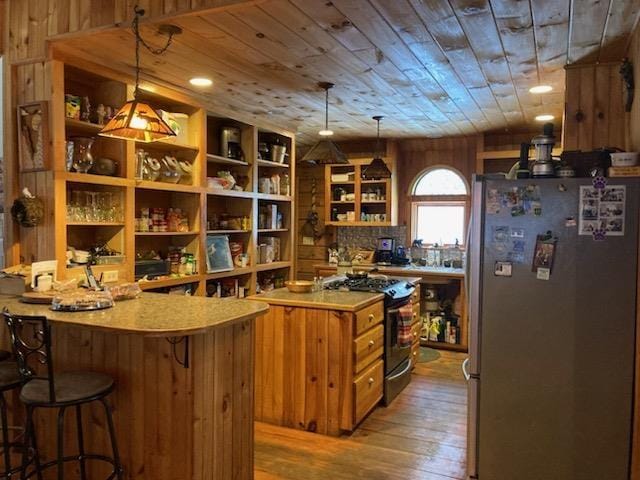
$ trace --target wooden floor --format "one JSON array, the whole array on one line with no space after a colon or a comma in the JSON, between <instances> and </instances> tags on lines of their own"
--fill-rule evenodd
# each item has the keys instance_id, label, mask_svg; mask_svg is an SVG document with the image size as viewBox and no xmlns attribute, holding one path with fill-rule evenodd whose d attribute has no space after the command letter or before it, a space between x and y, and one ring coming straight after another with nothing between
<instances>
[{"instance_id":1,"label":"wooden floor","mask_svg":"<svg viewBox=\"0 0 640 480\"><path fill-rule=\"evenodd\" d=\"M467 354L439 351L440 359L418 364L410 384L390 406L377 408L352 435L339 438L332 438L260 423L256 423L255 442L255 480L295 479L299 480L345 480L349 479L392 480L448 480L465 478L467 400L465 383L460 366Z\"/></svg>"}]
</instances>

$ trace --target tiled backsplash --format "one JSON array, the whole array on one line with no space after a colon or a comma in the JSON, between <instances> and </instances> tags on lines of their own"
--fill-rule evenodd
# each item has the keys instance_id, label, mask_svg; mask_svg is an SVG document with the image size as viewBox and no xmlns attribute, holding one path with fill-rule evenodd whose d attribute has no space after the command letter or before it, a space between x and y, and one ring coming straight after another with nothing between
<instances>
[{"instance_id":1,"label":"tiled backsplash","mask_svg":"<svg viewBox=\"0 0 640 480\"><path fill-rule=\"evenodd\" d=\"M407 227L403 224L402 226L386 227L337 227L336 239L339 246L354 247L372 250L376 249L378 238L385 237L390 237L395 239L396 246L401 245L406 246L406 239Z\"/></svg>"}]
</instances>

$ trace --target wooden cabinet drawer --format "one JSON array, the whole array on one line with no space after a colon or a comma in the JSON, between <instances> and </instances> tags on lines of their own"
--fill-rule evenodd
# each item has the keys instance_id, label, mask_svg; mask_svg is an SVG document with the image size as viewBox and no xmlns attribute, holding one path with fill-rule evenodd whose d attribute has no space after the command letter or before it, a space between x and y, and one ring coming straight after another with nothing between
<instances>
[{"instance_id":1,"label":"wooden cabinet drawer","mask_svg":"<svg viewBox=\"0 0 640 480\"><path fill-rule=\"evenodd\" d=\"M411 327L411 329L412 343L419 342L420 328L420 323L413 323Z\"/></svg>"},{"instance_id":2,"label":"wooden cabinet drawer","mask_svg":"<svg viewBox=\"0 0 640 480\"><path fill-rule=\"evenodd\" d=\"M418 323L420 320L420 309L419 305L414 304L413 307L413 311L412 324Z\"/></svg>"},{"instance_id":3,"label":"wooden cabinet drawer","mask_svg":"<svg viewBox=\"0 0 640 480\"><path fill-rule=\"evenodd\" d=\"M362 333L383 321L384 317L384 309L382 301L365 308L355 313L355 324L354 331L356 337Z\"/></svg>"},{"instance_id":4,"label":"wooden cabinet drawer","mask_svg":"<svg viewBox=\"0 0 640 480\"><path fill-rule=\"evenodd\" d=\"M382 357L384 349L384 329L382 324L378 324L377 326L369 330L354 340L353 350L354 352L354 373L358 373L365 368L375 360Z\"/></svg>"},{"instance_id":5,"label":"wooden cabinet drawer","mask_svg":"<svg viewBox=\"0 0 640 480\"><path fill-rule=\"evenodd\" d=\"M411 355L412 369L413 367L414 369L418 362L420 353L420 343L415 341L412 345L411 350Z\"/></svg>"},{"instance_id":6,"label":"wooden cabinet drawer","mask_svg":"<svg viewBox=\"0 0 640 480\"><path fill-rule=\"evenodd\" d=\"M383 393L384 369L382 360L378 360L369 368L363 372L360 376L356 378L353 384L354 408L354 425L359 423L373 407L375 407L382 397Z\"/></svg>"}]
</instances>

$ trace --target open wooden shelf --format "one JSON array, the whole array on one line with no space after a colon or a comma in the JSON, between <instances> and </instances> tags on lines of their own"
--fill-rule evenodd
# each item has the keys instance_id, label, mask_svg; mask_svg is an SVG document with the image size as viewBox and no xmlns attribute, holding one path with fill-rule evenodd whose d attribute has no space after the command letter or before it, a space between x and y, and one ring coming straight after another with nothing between
<instances>
[{"instance_id":1,"label":"open wooden shelf","mask_svg":"<svg viewBox=\"0 0 640 480\"><path fill-rule=\"evenodd\" d=\"M167 191L189 193L201 193L203 190L203 188L199 186L181 184L177 183L178 184L164 182L140 180L136 182L136 187L142 189L160 190Z\"/></svg>"},{"instance_id":2,"label":"open wooden shelf","mask_svg":"<svg viewBox=\"0 0 640 480\"><path fill-rule=\"evenodd\" d=\"M279 262L274 262L261 264L257 264L256 267L256 271L260 272L285 268L291 267L291 262L289 261L281 261Z\"/></svg>"},{"instance_id":3,"label":"open wooden shelf","mask_svg":"<svg viewBox=\"0 0 640 480\"><path fill-rule=\"evenodd\" d=\"M198 231L179 232L175 231L169 231L165 232L135 232L135 236L188 236L199 235Z\"/></svg>"},{"instance_id":4,"label":"open wooden shelf","mask_svg":"<svg viewBox=\"0 0 640 480\"><path fill-rule=\"evenodd\" d=\"M291 196L277 195L273 194L257 193L256 196L258 199L263 200L278 201L285 202L289 202L293 201Z\"/></svg>"},{"instance_id":5,"label":"open wooden shelf","mask_svg":"<svg viewBox=\"0 0 640 480\"><path fill-rule=\"evenodd\" d=\"M79 132L84 133L96 134L101 131L104 125L100 125L76 119L65 117L65 126L67 129Z\"/></svg>"},{"instance_id":6,"label":"open wooden shelf","mask_svg":"<svg viewBox=\"0 0 640 480\"><path fill-rule=\"evenodd\" d=\"M103 242L124 255L126 261L120 265L99 266L95 268L118 270L120 281L135 281L135 256L154 251L165 259L174 247L193 255L200 273L188 276L173 276L141 283L141 289L152 290L195 283L194 295L206 295L206 280L242 276L248 295L257 291L258 272L288 268L274 276L292 278L296 232L291 228L258 230L259 210L272 208L269 203L276 205L285 225L291 225L294 220L295 162L281 163L258 159L258 142L284 145L291 160L295 157L295 133L269 129L204 110L197 98L166 88L157 94L143 93L145 98L164 111L180 114L185 126L180 136L149 143L98 136L103 125L64 117L66 94L88 99L91 105L121 105L131 97L134 86L108 69L101 69L87 60L74 59L72 65L60 59L61 68L52 70L51 96L62 108L52 109L52 123L63 122L64 128L52 129L50 141L52 153L53 196L62 201L55 201L55 212L48 228L55 243L53 248L63 280L79 269L66 269L66 252L69 246L84 248ZM113 193L123 212L123 219L119 222L68 222L65 201L75 190ZM140 148L156 159L170 154L193 165L193 175L180 184L136 179L137 152ZM96 137L92 149L94 158L110 158L117 161L116 177L66 171L66 143L72 137ZM234 241L241 244L252 265L226 272L206 274L206 235L227 235ZM141 210L162 207L167 213L169 208L179 208L187 215L190 232L135 232L135 221ZM262 194L258 192L259 175L277 172L290 175L291 196ZM240 146L246 161L222 157L221 129L227 127L239 128ZM255 266L259 251L259 239L269 243L268 233L280 241L280 262ZM246 191L208 189L207 177L216 176L220 170L228 170L246 187ZM240 217L246 230L234 228L204 229L212 215Z\"/></svg>"},{"instance_id":7,"label":"open wooden shelf","mask_svg":"<svg viewBox=\"0 0 640 480\"><path fill-rule=\"evenodd\" d=\"M219 189L207 189L207 194L211 196L233 197L240 198L252 198L256 195L254 192L246 191L229 190Z\"/></svg>"},{"instance_id":8,"label":"open wooden shelf","mask_svg":"<svg viewBox=\"0 0 640 480\"><path fill-rule=\"evenodd\" d=\"M71 222L67 221L67 226L82 227L124 227L126 223L122 222Z\"/></svg>"},{"instance_id":9,"label":"open wooden shelf","mask_svg":"<svg viewBox=\"0 0 640 480\"><path fill-rule=\"evenodd\" d=\"M254 268L249 266L250 267L238 268L234 268L233 270L227 271L222 272L208 273L204 275L205 280L215 280L225 278L240 276L250 274L254 272Z\"/></svg>"},{"instance_id":10,"label":"open wooden shelf","mask_svg":"<svg viewBox=\"0 0 640 480\"><path fill-rule=\"evenodd\" d=\"M197 274L191 275L171 278L159 280L153 280L149 281L139 282L140 288L143 290L147 290L170 287L178 286L193 283L199 282L202 278L202 276Z\"/></svg>"},{"instance_id":11,"label":"open wooden shelf","mask_svg":"<svg viewBox=\"0 0 640 480\"><path fill-rule=\"evenodd\" d=\"M397 222L397 206L392 200L397 197L397 175L392 175L391 179L363 180L360 175L364 166L369 164L371 159L350 159L349 164L329 165L325 166L325 225L336 226L391 226ZM380 195L385 197L385 200L362 200L363 195L373 192L372 185L377 185L376 189ZM341 175L354 173L355 181L331 181L332 175ZM363 216L368 219L377 214L385 214L385 221L362 221ZM334 200L338 193L353 195L355 199L346 201ZM384 160L391 171L395 173L395 156ZM351 213L356 221L338 220L335 217Z\"/></svg>"},{"instance_id":12,"label":"open wooden shelf","mask_svg":"<svg viewBox=\"0 0 640 480\"><path fill-rule=\"evenodd\" d=\"M159 140L157 141L148 143L144 142L135 142L137 148L145 149L158 150L169 152L173 152L183 150L194 152L198 152L199 148L197 146L179 142L180 141L174 140Z\"/></svg>"},{"instance_id":13,"label":"open wooden shelf","mask_svg":"<svg viewBox=\"0 0 640 480\"><path fill-rule=\"evenodd\" d=\"M134 186L134 181L126 178L118 177L114 176L98 175L86 173L70 172L62 171L64 172L56 172L56 177L61 178L68 182L111 186L122 187Z\"/></svg>"},{"instance_id":14,"label":"open wooden shelf","mask_svg":"<svg viewBox=\"0 0 640 480\"><path fill-rule=\"evenodd\" d=\"M289 169L290 165L286 163L280 163L267 160L257 159L256 161L257 165L261 167L280 168Z\"/></svg>"},{"instance_id":15,"label":"open wooden shelf","mask_svg":"<svg viewBox=\"0 0 640 480\"><path fill-rule=\"evenodd\" d=\"M219 164L223 164L243 167L247 167L251 165L248 162L224 157L218 155L207 153L206 156L207 162Z\"/></svg>"}]
</instances>

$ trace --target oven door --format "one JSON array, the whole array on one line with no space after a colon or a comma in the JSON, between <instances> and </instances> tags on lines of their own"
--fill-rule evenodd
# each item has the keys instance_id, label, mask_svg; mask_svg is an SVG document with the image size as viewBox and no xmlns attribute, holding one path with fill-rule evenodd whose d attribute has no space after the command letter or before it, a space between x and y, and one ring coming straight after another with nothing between
<instances>
[{"instance_id":1,"label":"oven door","mask_svg":"<svg viewBox=\"0 0 640 480\"><path fill-rule=\"evenodd\" d=\"M398 321L400 317L400 308L410 302L409 297L406 300L399 304L396 303L392 308L387 309L385 323L385 375L389 374L398 368L405 360L409 359L411 350L410 346L401 348L398 344Z\"/></svg>"}]
</instances>

